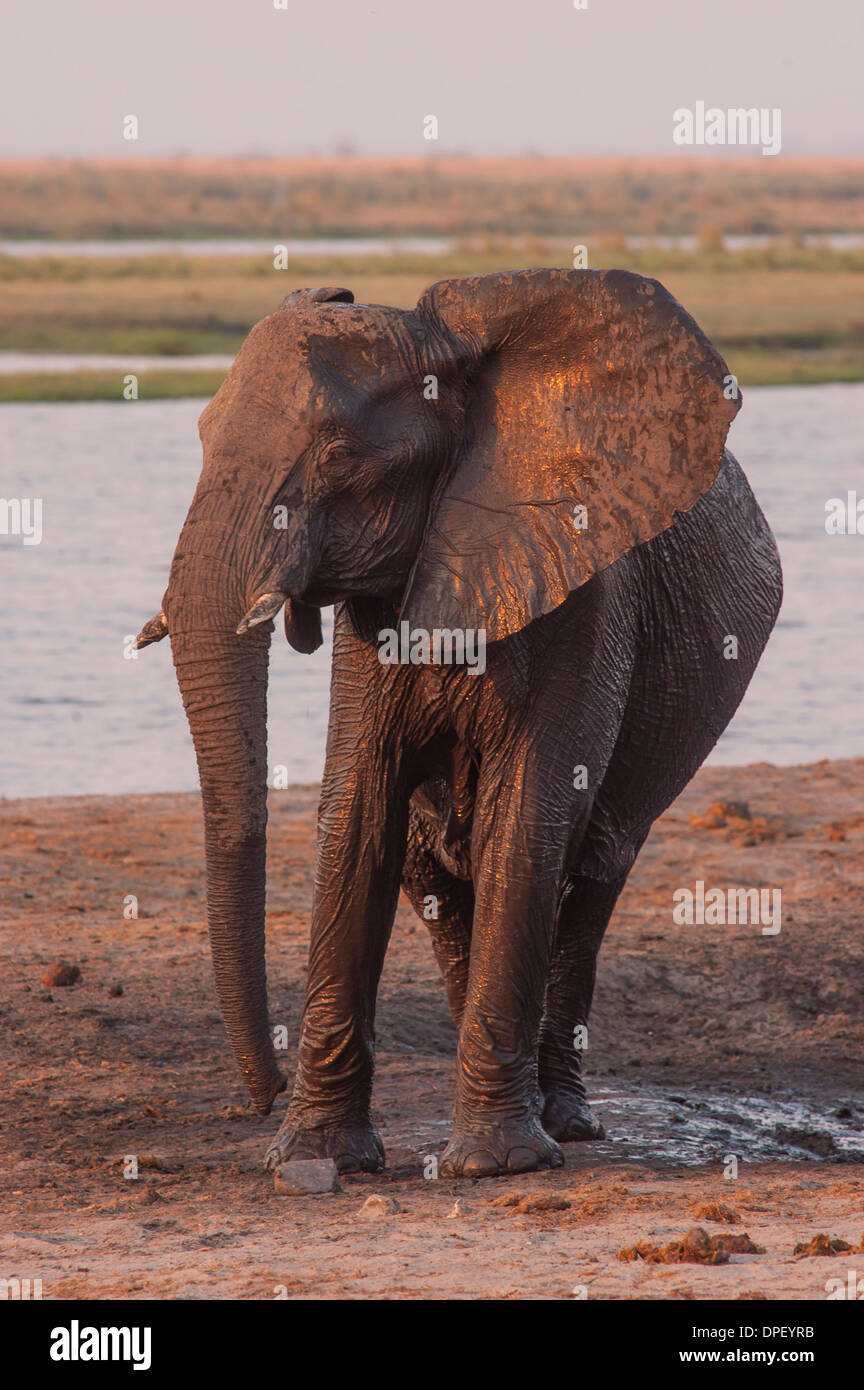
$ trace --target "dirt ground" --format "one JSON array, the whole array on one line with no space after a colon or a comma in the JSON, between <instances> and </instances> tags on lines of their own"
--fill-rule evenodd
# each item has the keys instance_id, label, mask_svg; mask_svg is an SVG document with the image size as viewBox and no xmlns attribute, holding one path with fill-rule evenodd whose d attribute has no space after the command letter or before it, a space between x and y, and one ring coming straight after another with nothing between
<instances>
[{"instance_id":1,"label":"dirt ground","mask_svg":"<svg viewBox=\"0 0 864 1390\"><path fill-rule=\"evenodd\" d=\"M216 1006L204 923L202 834L195 795L4 801L0 1089L0 1278L41 1278L44 1298L826 1298L829 1279L864 1278L864 1251L795 1258L794 1247L821 1233L857 1246L864 1232L864 1094L860 1019L864 900L864 759L793 768L704 769L654 829L620 901L603 949L587 1056L589 1091L609 1133L606 1143L566 1146L567 1164L561 1171L473 1183L425 1178L447 1140L456 1040L425 929L401 904L380 995L374 1112L389 1154L385 1175L344 1180L342 1193L300 1198L277 1195L260 1162L286 1102L265 1120L251 1113L231 1060ZM272 1023L287 1028L286 1073L293 1067L307 949L317 787L272 792L268 956ZM701 879L708 886L781 888L782 931L764 936L759 925L675 925L672 893ZM678 1240L693 1226L748 1236L763 1253L739 1253L716 1265L617 1259L622 1247ZM60 956L81 968L78 984L45 988L42 974ZM399 1204L374 1220L361 1211L371 1193ZM137 897L138 920L123 916L127 894ZM130 1155L138 1159L138 1179L123 1176Z\"/></svg>"}]
</instances>

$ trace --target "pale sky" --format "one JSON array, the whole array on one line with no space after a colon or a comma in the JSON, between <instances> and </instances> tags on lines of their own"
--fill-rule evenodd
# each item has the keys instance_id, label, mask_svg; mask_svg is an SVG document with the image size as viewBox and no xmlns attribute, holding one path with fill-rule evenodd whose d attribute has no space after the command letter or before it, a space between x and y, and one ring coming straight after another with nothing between
<instances>
[{"instance_id":1,"label":"pale sky","mask_svg":"<svg viewBox=\"0 0 864 1390\"><path fill-rule=\"evenodd\" d=\"M864 153L861 74L864 69L864 0L588 0L588 10L575 10L573 0L289 0L286 10L275 10L273 0L3 0L0 22L0 155L299 154L350 145L361 153L675 153L671 137L673 110L693 106L781 108L783 153ZM131 113L139 119L138 143L122 140L122 119ZM423 140L423 118L432 113L439 119L438 143Z\"/></svg>"}]
</instances>

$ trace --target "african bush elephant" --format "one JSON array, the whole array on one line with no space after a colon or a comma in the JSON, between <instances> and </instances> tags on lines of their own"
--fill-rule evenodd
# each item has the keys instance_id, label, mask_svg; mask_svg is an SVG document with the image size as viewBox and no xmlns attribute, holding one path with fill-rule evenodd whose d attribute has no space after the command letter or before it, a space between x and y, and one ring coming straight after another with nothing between
<instances>
[{"instance_id":1,"label":"african bush elephant","mask_svg":"<svg viewBox=\"0 0 864 1390\"><path fill-rule=\"evenodd\" d=\"M780 609L781 573L773 536L724 440L739 403L724 363L692 319L658 282L627 272L536 270L440 282L411 311L355 303L346 289L297 290L251 331L223 385L200 419L204 466L174 557L162 613L142 630L141 646L170 633L175 667L197 754L205 819L209 927L217 988L231 1046L257 1109L266 1114L284 1085L268 1030L264 951L266 812L266 682L272 619L283 606L287 639L302 652L321 644L320 606L336 604L329 731L321 800L308 980L292 1101L267 1161L332 1155L341 1171L378 1171L385 1154L370 1117L376 991L401 885L428 923L460 1037L454 1127L440 1174L480 1176L560 1165L560 1142L602 1134L587 1104L573 1031L588 1020L599 944L613 907L650 826L696 771L738 707ZM438 646L427 660L435 632L486 640L484 668ZM382 660L383 643L401 631L420 659Z\"/></svg>"}]
</instances>

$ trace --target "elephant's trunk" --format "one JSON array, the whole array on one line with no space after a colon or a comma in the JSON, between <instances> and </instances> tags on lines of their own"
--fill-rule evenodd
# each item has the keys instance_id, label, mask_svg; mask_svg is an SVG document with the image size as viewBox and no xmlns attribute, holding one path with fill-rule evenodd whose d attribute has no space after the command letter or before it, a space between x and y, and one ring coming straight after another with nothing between
<instances>
[{"instance_id":1,"label":"elephant's trunk","mask_svg":"<svg viewBox=\"0 0 864 1390\"><path fill-rule=\"evenodd\" d=\"M266 769L266 691L271 623L238 637L235 630L244 610L244 589L238 580L237 541L228 539L226 528L197 511L194 503L175 554L166 603L174 664L196 751L204 811L208 920L217 992L230 1044L257 1110L266 1114L286 1083L277 1066L268 1024L265 958Z\"/></svg>"}]
</instances>

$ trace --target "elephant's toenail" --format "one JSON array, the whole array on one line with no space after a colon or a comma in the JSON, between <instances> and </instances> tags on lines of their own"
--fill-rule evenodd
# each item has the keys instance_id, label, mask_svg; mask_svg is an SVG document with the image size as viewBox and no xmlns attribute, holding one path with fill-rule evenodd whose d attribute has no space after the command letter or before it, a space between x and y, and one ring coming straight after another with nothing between
<instances>
[{"instance_id":1,"label":"elephant's toenail","mask_svg":"<svg viewBox=\"0 0 864 1390\"><path fill-rule=\"evenodd\" d=\"M476 1151L467 1156L462 1166L463 1175L467 1177L481 1177L495 1175L500 1171L500 1165L497 1159L487 1151Z\"/></svg>"},{"instance_id":2,"label":"elephant's toenail","mask_svg":"<svg viewBox=\"0 0 864 1390\"><path fill-rule=\"evenodd\" d=\"M511 1150L508 1155L507 1166L509 1171L515 1173L533 1171L538 1167L538 1155L531 1149L518 1147Z\"/></svg>"}]
</instances>

